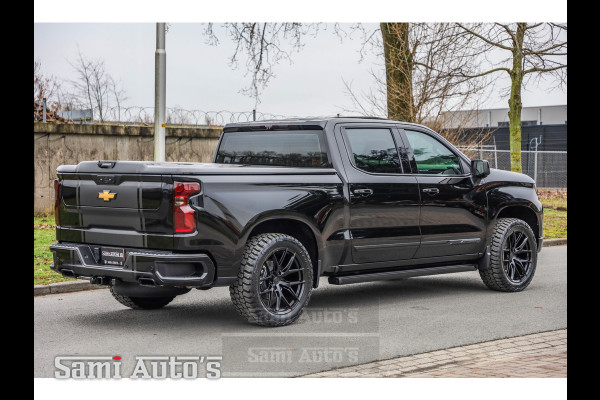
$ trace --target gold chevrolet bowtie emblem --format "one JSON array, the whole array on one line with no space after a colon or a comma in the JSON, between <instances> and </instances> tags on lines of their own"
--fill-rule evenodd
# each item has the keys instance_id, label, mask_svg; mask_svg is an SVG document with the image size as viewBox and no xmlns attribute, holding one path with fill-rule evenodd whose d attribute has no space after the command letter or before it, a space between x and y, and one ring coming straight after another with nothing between
<instances>
[{"instance_id":1,"label":"gold chevrolet bowtie emblem","mask_svg":"<svg viewBox=\"0 0 600 400\"><path fill-rule=\"evenodd\" d=\"M103 199L105 201L109 201L115 197L116 195L116 193L110 193L110 190L105 190L97 195L99 199Z\"/></svg>"}]
</instances>

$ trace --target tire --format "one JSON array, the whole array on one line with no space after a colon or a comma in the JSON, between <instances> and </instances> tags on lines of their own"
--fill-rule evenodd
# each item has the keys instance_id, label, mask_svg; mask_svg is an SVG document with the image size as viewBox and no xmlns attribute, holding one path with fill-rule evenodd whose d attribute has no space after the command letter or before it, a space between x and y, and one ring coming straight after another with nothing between
<instances>
[{"instance_id":1,"label":"tire","mask_svg":"<svg viewBox=\"0 0 600 400\"><path fill-rule=\"evenodd\" d=\"M112 284L109 288L111 293L116 300L120 303L130 308L135 309L158 309L163 307L170 303L176 296L162 297L135 297L125 296L115 293Z\"/></svg>"},{"instance_id":2,"label":"tire","mask_svg":"<svg viewBox=\"0 0 600 400\"><path fill-rule=\"evenodd\" d=\"M312 262L306 248L296 239L287 235L276 233L259 234L249 240L244 250L237 280L229 288L232 301L239 314L250 323L259 325L272 327L289 325L297 320L303 312L303 308L308 304L312 290L313 278Z\"/></svg>"},{"instance_id":3,"label":"tire","mask_svg":"<svg viewBox=\"0 0 600 400\"><path fill-rule=\"evenodd\" d=\"M537 244L534 233L529 225L522 220L514 218L500 218L496 222L490 248L490 263L488 268L478 270L485 285L492 290L507 292L516 292L524 290L531 282L535 272L537 261Z\"/></svg>"}]
</instances>

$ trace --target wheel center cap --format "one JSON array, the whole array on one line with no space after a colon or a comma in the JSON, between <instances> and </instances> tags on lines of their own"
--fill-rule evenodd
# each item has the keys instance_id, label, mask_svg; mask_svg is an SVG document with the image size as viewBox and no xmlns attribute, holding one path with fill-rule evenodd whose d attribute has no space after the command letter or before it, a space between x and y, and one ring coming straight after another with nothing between
<instances>
[{"instance_id":1,"label":"wheel center cap","mask_svg":"<svg viewBox=\"0 0 600 400\"><path fill-rule=\"evenodd\" d=\"M278 284L280 282L280 278L278 277L274 277L273 283L276 284Z\"/></svg>"}]
</instances>

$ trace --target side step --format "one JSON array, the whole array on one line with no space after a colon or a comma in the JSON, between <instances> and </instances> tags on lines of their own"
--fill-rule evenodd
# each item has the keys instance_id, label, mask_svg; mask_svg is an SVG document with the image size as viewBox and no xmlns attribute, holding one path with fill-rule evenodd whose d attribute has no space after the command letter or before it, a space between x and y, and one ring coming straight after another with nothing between
<instances>
[{"instance_id":1,"label":"side step","mask_svg":"<svg viewBox=\"0 0 600 400\"><path fill-rule=\"evenodd\" d=\"M475 271L477 268L475 264L463 264L459 265L441 266L394 271L389 271L351 275L341 276L330 276L328 280L329 284L337 285L341 285L366 282L404 278L451 273L470 271Z\"/></svg>"}]
</instances>

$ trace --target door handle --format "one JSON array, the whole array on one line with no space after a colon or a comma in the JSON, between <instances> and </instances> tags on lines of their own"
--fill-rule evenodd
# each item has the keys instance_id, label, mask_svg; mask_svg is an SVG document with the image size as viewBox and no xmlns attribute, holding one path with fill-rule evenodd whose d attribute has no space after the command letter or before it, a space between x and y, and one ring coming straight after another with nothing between
<instances>
[{"instance_id":1,"label":"door handle","mask_svg":"<svg viewBox=\"0 0 600 400\"><path fill-rule=\"evenodd\" d=\"M437 188L424 188L422 191L425 193L432 194L430 195L435 195L439 193L439 189Z\"/></svg>"},{"instance_id":2,"label":"door handle","mask_svg":"<svg viewBox=\"0 0 600 400\"><path fill-rule=\"evenodd\" d=\"M373 191L372 189L354 189L352 192L357 195L369 196L370 195L374 192Z\"/></svg>"}]
</instances>

